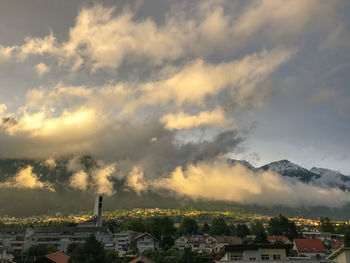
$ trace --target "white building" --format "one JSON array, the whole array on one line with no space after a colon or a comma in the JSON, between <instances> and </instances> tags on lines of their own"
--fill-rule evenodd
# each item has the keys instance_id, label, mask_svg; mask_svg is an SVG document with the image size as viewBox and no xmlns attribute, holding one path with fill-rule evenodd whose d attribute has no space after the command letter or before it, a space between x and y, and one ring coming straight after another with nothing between
<instances>
[{"instance_id":1,"label":"white building","mask_svg":"<svg viewBox=\"0 0 350 263\"><path fill-rule=\"evenodd\" d=\"M144 233L135 237L136 244L139 252L142 253L147 250L151 249L156 250L154 249L159 249L160 245L159 244L159 240L150 234L148 233Z\"/></svg>"},{"instance_id":2,"label":"white building","mask_svg":"<svg viewBox=\"0 0 350 263\"><path fill-rule=\"evenodd\" d=\"M128 230L129 231L125 231L114 234L114 238L115 250L119 252L120 253L124 253L129 250L131 242L137 234L137 232Z\"/></svg>"},{"instance_id":3,"label":"white building","mask_svg":"<svg viewBox=\"0 0 350 263\"><path fill-rule=\"evenodd\" d=\"M6 228L0 229L0 241L4 243L11 251L19 251L21 252L26 250L32 246L41 244L55 246L59 250L65 252L70 244L80 243L84 243L90 235L95 235L97 240L102 242L106 250L110 249L114 249L114 245L113 234L105 227L98 228L100 227L40 227L38 228Z\"/></svg>"},{"instance_id":4,"label":"white building","mask_svg":"<svg viewBox=\"0 0 350 263\"><path fill-rule=\"evenodd\" d=\"M327 259L334 261L332 262L341 263L346 263L350 262L350 247L342 247L340 248L327 257Z\"/></svg>"},{"instance_id":5,"label":"white building","mask_svg":"<svg viewBox=\"0 0 350 263\"><path fill-rule=\"evenodd\" d=\"M13 262L13 255L9 254L7 254L7 249L5 245L3 245L0 241L0 263L8 263Z\"/></svg>"},{"instance_id":6,"label":"white building","mask_svg":"<svg viewBox=\"0 0 350 263\"><path fill-rule=\"evenodd\" d=\"M292 248L292 244L270 244L266 244L248 245L228 245L223 247L220 251L216 258L215 262L224 262L228 263L232 262L262 261L267 262L265 261L282 262L288 260L287 255L287 251Z\"/></svg>"},{"instance_id":7,"label":"white building","mask_svg":"<svg viewBox=\"0 0 350 263\"><path fill-rule=\"evenodd\" d=\"M200 253L204 252L211 253L214 251L216 243L217 243L214 237L204 234L206 235L184 235L179 238L175 241L175 246L180 249L189 248Z\"/></svg>"}]
</instances>

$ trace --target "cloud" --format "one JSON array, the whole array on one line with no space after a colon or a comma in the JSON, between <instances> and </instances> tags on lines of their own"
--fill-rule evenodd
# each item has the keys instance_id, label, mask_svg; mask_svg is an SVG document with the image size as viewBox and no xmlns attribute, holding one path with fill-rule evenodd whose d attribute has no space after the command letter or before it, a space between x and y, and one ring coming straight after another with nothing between
<instances>
[{"instance_id":1,"label":"cloud","mask_svg":"<svg viewBox=\"0 0 350 263\"><path fill-rule=\"evenodd\" d=\"M313 103L321 104L328 103L334 105L338 111L339 114L345 114L350 108L350 97L344 94L344 93L337 90L331 89L321 89L314 93L310 99L310 102Z\"/></svg>"},{"instance_id":2,"label":"cloud","mask_svg":"<svg viewBox=\"0 0 350 263\"><path fill-rule=\"evenodd\" d=\"M43 76L46 73L50 71L50 68L46 65L44 63L40 63L36 65L35 68L39 77Z\"/></svg>"},{"instance_id":3,"label":"cloud","mask_svg":"<svg viewBox=\"0 0 350 263\"><path fill-rule=\"evenodd\" d=\"M202 126L208 126L217 125L221 126L227 123L224 112L220 109L216 109L212 111L207 111L201 112L197 115L189 115L182 112L175 114L168 114L164 116L160 119L160 122L165 125L165 128L171 130L179 130L183 129L196 128Z\"/></svg>"},{"instance_id":4,"label":"cloud","mask_svg":"<svg viewBox=\"0 0 350 263\"><path fill-rule=\"evenodd\" d=\"M254 204L267 206L283 205L292 207L303 206L318 206L341 207L350 201L350 197L349 193L338 188L324 188L310 184L303 183L296 180L289 179L271 171L264 172L248 170L247 168L239 164L232 166L223 160L216 160L212 161L205 161L189 165L185 169L178 167L172 172L168 178L162 178L148 183L154 188L173 191L177 195L189 197L195 199L223 201L228 201L243 204Z\"/></svg>"},{"instance_id":5,"label":"cloud","mask_svg":"<svg viewBox=\"0 0 350 263\"><path fill-rule=\"evenodd\" d=\"M29 165L28 166L19 170L17 174L8 180L8 181L0 183L0 187L7 188L18 188L39 189L46 189L52 192L56 192L52 184L48 182L43 182L39 180L38 176L34 173L33 172L33 167Z\"/></svg>"},{"instance_id":6,"label":"cloud","mask_svg":"<svg viewBox=\"0 0 350 263\"><path fill-rule=\"evenodd\" d=\"M10 61L11 61L12 57L12 53L15 48L16 47L5 47L1 45L0 46L0 67L3 63L4 64Z\"/></svg>"},{"instance_id":7,"label":"cloud","mask_svg":"<svg viewBox=\"0 0 350 263\"><path fill-rule=\"evenodd\" d=\"M157 66L184 60L203 59L223 54L227 57L234 57L238 51L258 39L269 44L277 42L287 46L294 46L300 43L299 38L318 30L331 31L336 23L335 14L340 1L322 1L312 0L308 1L296 0L277 1L259 0L248 2L244 4L235 4L230 1L199 1L194 4L174 4L161 23L150 17L139 19L135 10L107 7L99 4L81 9L76 18L75 25L70 28L68 40L58 41L53 32L43 38L26 38L23 46L7 47L14 48L18 57L23 60L31 56L46 56L56 58L60 66L67 66L71 69L87 68L94 72L100 69L110 68L117 69L124 65L142 65Z\"/></svg>"},{"instance_id":8,"label":"cloud","mask_svg":"<svg viewBox=\"0 0 350 263\"><path fill-rule=\"evenodd\" d=\"M167 77L161 80L147 83L142 86L143 96L135 102L138 104L165 104L173 101L179 105L186 103L190 103L200 105L204 103L204 99L208 96L213 96L218 94L224 89L229 88L232 94L232 98L238 105L243 106L247 105L252 97L258 97L254 102L259 105L263 102L259 99L259 94L256 89L258 84L264 80L282 64L289 60L295 51L281 47L268 51L263 51L259 53L254 53L246 56L242 59L226 63L212 64L206 63L200 59L189 63L184 67L180 67L174 72L170 72Z\"/></svg>"},{"instance_id":9,"label":"cloud","mask_svg":"<svg viewBox=\"0 0 350 263\"><path fill-rule=\"evenodd\" d=\"M108 195L108 196L112 195L116 193L113 183L111 180L116 171L115 168L115 164L111 164L106 166L99 169L94 170L92 174L92 179L96 188L96 193Z\"/></svg>"},{"instance_id":10,"label":"cloud","mask_svg":"<svg viewBox=\"0 0 350 263\"><path fill-rule=\"evenodd\" d=\"M128 189L130 189L134 191L139 195L141 195L141 193L147 190L148 186L144 179L144 176L142 168L138 167L133 167L132 171L131 171L126 180L125 185Z\"/></svg>"},{"instance_id":11,"label":"cloud","mask_svg":"<svg viewBox=\"0 0 350 263\"><path fill-rule=\"evenodd\" d=\"M49 168L52 169L56 168L57 164L54 158L51 157L47 159L42 163L41 164L41 165Z\"/></svg>"},{"instance_id":12,"label":"cloud","mask_svg":"<svg viewBox=\"0 0 350 263\"><path fill-rule=\"evenodd\" d=\"M0 104L0 116L2 117L5 113L7 110L7 106L4 104Z\"/></svg>"},{"instance_id":13,"label":"cloud","mask_svg":"<svg viewBox=\"0 0 350 263\"><path fill-rule=\"evenodd\" d=\"M328 102L335 99L339 96L339 92L337 90L331 89L321 89L312 95L312 96L310 100L313 103L317 103Z\"/></svg>"},{"instance_id":14,"label":"cloud","mask_svg":"<svg viewBox=\"0 0 350 263\"><path fill-rule=\"evenodd\" d=\"M69 185L73 188L85 191L86 190L88 189L89 183L89 177L87 173L85 171L81 170L72 175L69 180Z\"/></svg>"}]
</instances>

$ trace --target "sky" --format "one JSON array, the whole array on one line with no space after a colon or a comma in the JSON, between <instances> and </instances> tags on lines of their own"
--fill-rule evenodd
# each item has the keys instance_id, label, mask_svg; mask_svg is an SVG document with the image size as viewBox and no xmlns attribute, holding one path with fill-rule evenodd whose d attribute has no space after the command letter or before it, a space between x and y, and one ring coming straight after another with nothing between
<instances>
[{"instance_id":1,"label":"sky","mask_svg":"<svg viewBox=\"0 0 350 263\"><path fill-rule=\"evenodd\" d=\"M56 0L0 0L0 119L0 158L38 158L50 160L64 156L90 155L104 164L105 175L100 183L117 170L120 176L130 175L129 186L140 193L151 185L164 188L167 183L174 185L171 189L179 193L176 187L176 175L205 167L210 163L226 170L225 165L218 160L224 156L248 161L257 167L276 160L287 159L309 169L313 167L331 168L350 176L350 73L350 19L348 15L350 2L345 0L226 1L222 0L189 1L151 0L112 1ZM77 176L70 181L73 186L86 185L87 175L75 168ZM150 182L142 182L143 178L155 178L166 174L171 176ZM16 178L4 185L16 185ZM191 191L179 194L199 196ZM47 187L39 182L33 186Z\"/></svg>"}]
</instances>

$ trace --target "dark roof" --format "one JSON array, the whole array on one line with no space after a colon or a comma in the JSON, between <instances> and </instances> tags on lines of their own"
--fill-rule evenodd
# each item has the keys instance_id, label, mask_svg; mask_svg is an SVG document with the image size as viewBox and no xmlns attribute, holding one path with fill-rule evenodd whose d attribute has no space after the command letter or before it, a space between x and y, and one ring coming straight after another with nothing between
<instances>
[{"instance_id":1,"label":"dark roof","mask_svg":"<svg viewBox=\"0 0 350 263\"><path fill-rule=\"evenodd\" d=\"M322 242L320 239L297 239L299 238L293 240L299 253L325 253L326 251Z\"/></svg>"},{"instance_id":2,"label":"dark roof","mask_svg":"<svg viewBox=\"0 0 350 263\"><path fill-rule=\"evenodd\" d=\"M282 244L276 243L278 244L268 243L264 243L262 244L255 244L247 245L249 244L235 245L225 245L219 252L217 256L218 261L219 260L228 252L243 252L249 250L258 250L259 248L266 249L284 249L288 250L292 249L293 245L294 244Z\"/></svg>"},{"instance_id":3,"label":"dark roof","mask_svg":"<svg viewBox=\"0 0 350 263\"><path fill-rule=\"evenodd\" d=\"M152 235L146 232L144 233L143 233L139 235L134 238L136 240L146 235L150 237L156 241L160 242L159 241L159 239L158 239Z\"/></svg>"}]
</instances>

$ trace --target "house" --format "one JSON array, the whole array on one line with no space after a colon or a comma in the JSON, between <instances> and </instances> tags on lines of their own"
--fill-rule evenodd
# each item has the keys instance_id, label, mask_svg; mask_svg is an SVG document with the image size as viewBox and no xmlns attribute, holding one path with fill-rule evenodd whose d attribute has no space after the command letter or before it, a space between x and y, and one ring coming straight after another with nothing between
<instances>
[{"instance_id":1,"label":"house","mask_svg":"<svg viewBox=\"0 0 350 263\"><path fill-rule=\"evenodd\" d=\"M292 244L292 243L287 237L280 235L269 235L271 236L267 236L267 240L271 243L276 244L274 243L288 244Z\"/></svg>"},{"instance_id":2,"label":"house","mask_svg":"<svg viewBox=\"0 0 350 263\"><path fill-rule=\"evenodd\" d=\"M64 253L59 251L59 252L52 253L45 256L45 260L43 260L43 262L48 263L68 263L69 257L69 256Z\"/></svg>"},{"instance_id":3,"label":"house","mask_svg":"<svg viewBox=\"0 0 350 263\"><path fill-rule=\"evenodd\" d=\"M153 263L153 261L145 257L140 256L140 257L137 258L129 262L130 263Z\"/></svg>"},{"instance_id":4,"label":"house","mask_svg":"<svg viewBox=\"0 0 350 263\"><path fill-rule=\"evenodd\" d=\"M148 233L144 233L135 237L135 239L138 251L141 253L149 249L151 249L156 250L154 249L159 249L159 240L150 234Z\"/></svg>"},{"instance_id":5,"label":"house","mask_svg":"<svg viewBox=\"0 0 350 263\"><path fill-rule=\"evenodd\" d=\"M115 250L122 254L129 250L130 245L132 241L137 234L137 232L128 230L129 231L124 231L114 234L114 238Z\"/></svg>"},{"instance_id":6,"label":"house","mask_svg":"<svg viewBox=\"0 0 350 263\"><path fill-rule=\"evenodd\" d=\"M294 246L291 244L273 244L268 243L264 244L242 245L226 245L221 249L216 258L215 262L227 262L225 263L234 262L259 261L264 261L271 260L276 261L287 260L287 252Z\"/></svg>"},{"instance_id":7,"label":"house","mask_svg":"<svg viewBox=\"0 0 350 263\"><path fill-rule=\"evenodd\" d=\"M212 253L214 250L217 242L215 238L209 235L205 234L206 235L184 235L179 238L175 241L175 246L180 249L189 248L200 253L205 252Z\"/></svg>"},{"instance_id":8,"label":"house","mask_svg":"<svg viewBox=\"0 0 350 263\"><path fill-rule=\"evenodd\" d=\"M294 240L294 244L293 249L296 250L299 256L314 257L318 255L322 257L323 256L325 256L326 250L321 240L319 239L305 239L297 238L295 239Z\"/></svg>"},{"instance_id":9,"label":"house","mask_svg":"<svg viewBox=\"0 0 350 263\"><path fill-rule=\"evenodd\" d=\"M333 261L333 262L340 263L346 263L350 262L350 247L342 247L335 251L326 258Z\"/></svg>"},{"instance_id":10,"label":"house","mask_svg":"<svg viewBox=\"0 0 350 263\"><path fill-rule=\"evenodd\" d=\"M221 250L220 249L226 245L240 245L242 244L242 240L240 237L232 236L214 236L214 238L216 242L214 246L214 252L217 253Z\"/></svg>"},{"instance_id":11,"label":"house","mask_svg":"<svg viewBox=\"0 0 350 263\"><path fill-rule=\"evenodd\" d=\"M344 235L340 234L336 234L327 232L310 231L308 232L302 232L302 236L305 238L314 239L327 240L337 239L341 239Z\"/></svg>"},{"instance_id":12,"label":"house","mask_svg":"<svg viewBox=\"0 0 350 263\"><path fill-rule=\"evenodd\" d=\"M0 242L0 262L3 263L8 263L13 262L13 255L9 254L7 254L7 249L5 245Z\"/></svg>"}]
</instances>

